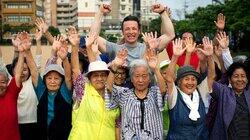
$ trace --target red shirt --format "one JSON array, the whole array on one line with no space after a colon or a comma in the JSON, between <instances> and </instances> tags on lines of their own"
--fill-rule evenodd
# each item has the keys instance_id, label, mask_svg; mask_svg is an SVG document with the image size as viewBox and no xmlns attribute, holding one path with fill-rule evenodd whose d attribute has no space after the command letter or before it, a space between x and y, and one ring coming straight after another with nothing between
<instances>
[{"instance_id":1,"label":"red shirt","mask_svg":"<svg viewBox=\"0 0 250 140\"><path fill-rule=\"evenodd\" d=\"M7 93L5 95L0 97L0 140L19 140L20 138L18 123L17 108L17 102L18 94L20 91L22 87L17 87L16 83L15 78L12 78L5 92Z\"/></svg>"},{"instance_id":2,"label":"red shirt","mask_svg":"<svg viewBox=\"0 0 250 140\"><path fill-rule=\"evenodd\" d=\"M193 52L191 55L190 64L191 65L196 69L198 68L199 63L199 59L196 53L197 52ZM172 42L171 42L167 45L166 50L168 54L170 59L172 58L173 52L173 46ZM178 59L177 63L180 67L184 65L186 55L184 52Z\"/></svg>"}]
</instances>

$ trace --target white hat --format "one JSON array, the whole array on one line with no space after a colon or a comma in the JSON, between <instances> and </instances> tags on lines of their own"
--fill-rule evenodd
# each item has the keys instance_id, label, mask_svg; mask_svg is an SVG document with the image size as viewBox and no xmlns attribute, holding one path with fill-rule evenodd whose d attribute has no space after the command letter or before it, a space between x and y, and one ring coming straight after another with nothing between
<instances>
[{"instance_id":1,"label":"white hat","mask_svg":"<svg viewBox=\"0 0 250 140\"><path fill-rule=\"evenodd\" d=\"M160 68L161 69L169 65L171 61L169 60L165 60L161 62L159 66Z\"/></svg>"},{"instance_id":2,"label":"white hat","mask_svg":"<svg viewBox=\"0 0 250 140\"><path fill-rule=\"evenodd\" d=\"M95 61L90 63L88 69L88 73L87 71L86 75L87 77L89 73L97 71L108 71L109 73L109 70L107 64L103 61L97 60L99 61Z\"/></svg>"},{"instance_id":3,"label":"white hat","mask_svg":"<svg viewBox=\"0 0 250 140\"><path fill-rule=\"evenodd\" d=\"M47 66L44 71L43 76L44 76L50 72L53 71L55 71L64 76L65 74L64 69L62 68L63 67L57 64L51 64Z\"/></svg>"}]
</instances>

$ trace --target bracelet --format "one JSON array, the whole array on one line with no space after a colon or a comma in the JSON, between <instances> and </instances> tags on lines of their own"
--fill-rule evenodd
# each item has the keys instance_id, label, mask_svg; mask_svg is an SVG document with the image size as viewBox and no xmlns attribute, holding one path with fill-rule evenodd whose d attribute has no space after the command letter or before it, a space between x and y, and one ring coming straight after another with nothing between
<instances>
[{"instance_id":1,"label":"bracelet","mask_svg":"<svg viewBox=\"0 0 250 140\"><path fill-rule=\"evenodd\" d=\"M165 11L165 7L164 10L163 10L159 13L160 15Z\"/></svg>"}]
</instances>

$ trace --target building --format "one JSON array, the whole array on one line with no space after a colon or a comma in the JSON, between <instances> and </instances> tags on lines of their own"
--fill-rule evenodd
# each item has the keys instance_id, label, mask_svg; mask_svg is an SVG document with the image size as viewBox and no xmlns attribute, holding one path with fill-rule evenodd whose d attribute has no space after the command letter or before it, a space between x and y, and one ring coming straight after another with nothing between
<instances>
[{"instance_id":1,"label":"building","mask_svg":"<svg viewBox=\"0 0 250 140\"><path fill-rule=\"evenodd\" d=\"M35 20L38 16L43 16L42 0L1 0L1 15L3 23L4 24L8 24L12 26L19 26L25 23L26 24L33 24Z\"/></svg>"},{"instance_id":2,"label":"building","mask_svg":"<svg viewBox=\"0 0 250 140\"><path fill-rule=\"evenodd\" d=\"M94 21L95 13L98 11L99 7L99 0L77 0L78 9L77 12L78 15L77 18L79 32L82 34L85 34L89 32L91 25Z\"/></svg>"},{"instance_id":3,"label":"building","mask_svg":"<svg viewBox=\"0 0 250 140\"><path fill-rule=\"evenodd\" d=\"M61 33L65 34L65 30L71 25L72 26L77 26L77 2L74 0L57 0L57 8L56 12L57 12L56 16L57 22L57 26Z\"/></svg>"},{"instance_id":4,"label":"building","mask_svg":"<svg viewBox=\"0 0 250 140\"><path fill-rule=\"evenodd\" d=\"M44 18L47 23L49 26L53 26L56 27L57 25L57 1L55 0L44 0L43 6L44 8Z\"/></svg>"},{"instance_id":5,"label":"building","mask_svg":"<svg viewBox=\"0 0 250 140\"><path fill-rule=\"evenodd\" d=\"M140 11L141 15L140 13L141 18L140 19L142 23L142 24L146 24L150 22L152 20L158 17L159 15L159 14L152 12L151 9L152 4L156 1L154 0L140 0Z\"/></svg>"}]
</instances>

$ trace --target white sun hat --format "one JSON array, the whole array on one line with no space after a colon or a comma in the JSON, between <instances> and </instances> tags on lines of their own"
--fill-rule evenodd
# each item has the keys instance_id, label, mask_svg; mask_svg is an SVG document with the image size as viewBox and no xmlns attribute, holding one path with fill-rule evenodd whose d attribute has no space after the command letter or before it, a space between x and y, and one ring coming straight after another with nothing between
<instances>
[{"instance_id":1,"label":"white sun hat","mask_svg":"<svg viewBox=\"0 0 250 140\"><path fill-rule=\"evenodd\" d=\"M91 62L89 65L88 70L88 72L84 75L88 76L89 74L89 73L97 71L105 71L109 72L108 65L103 61L98 60L98 61Z\"/></svg>"},{"instance_id":2,"label":"white sun hat","mask_svg":"<svg viewBox=\"0 0 250 140\"><path fill-rule=\"evenodd\" d=\"M159 66L160 70L161 69L169 65L171 61L169 60L165 60L161 62Z\"/></svg>"}]
</instances>

